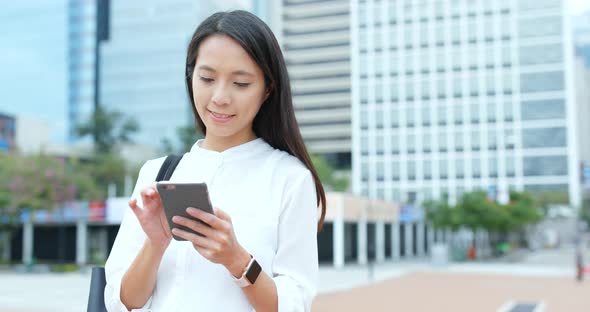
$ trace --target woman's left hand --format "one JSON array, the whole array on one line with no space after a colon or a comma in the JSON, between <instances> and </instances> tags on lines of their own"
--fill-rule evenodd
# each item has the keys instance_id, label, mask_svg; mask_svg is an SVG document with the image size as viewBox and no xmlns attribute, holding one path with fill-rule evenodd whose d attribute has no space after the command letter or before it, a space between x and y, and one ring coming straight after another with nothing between
<instances>
[{"instance_id":1,"label":"woman's left hand","mask_svg":"<svg viewBox=\"0 0 590 312\"><path fill-rule=\"evenodd\" d=\"M182 230L178 228L173 228L172 233L177 236L183 238L192 243L196 251L211 262L224 265L233 276L239 279L250 260L251 256L237 241L230 216L219 208L214 208L214 215L197 209L188 207L187 211L189 215L205 223L205 224L179 216L174 216L172 220L175 223L191 229L203 235L202 236Z\"/></svg>"}]
</instances>

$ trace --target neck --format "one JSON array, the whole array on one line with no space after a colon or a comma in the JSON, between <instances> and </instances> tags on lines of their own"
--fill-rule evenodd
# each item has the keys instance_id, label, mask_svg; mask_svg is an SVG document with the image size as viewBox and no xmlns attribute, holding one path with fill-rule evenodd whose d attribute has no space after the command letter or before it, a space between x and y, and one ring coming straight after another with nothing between
<instances>
[{"instance_id":1,"label":"neck","mask_svg":"<svg viewBox=\"0 0 590 312\"><path fill-rule=\"evenodd\" d=\"M253 131L251 132L240 136L222 137L207 134L203 143L202 147L206 149L218 152L222 152L233 147L249 142L257 138Z\"/></svg>"}]
</instances>

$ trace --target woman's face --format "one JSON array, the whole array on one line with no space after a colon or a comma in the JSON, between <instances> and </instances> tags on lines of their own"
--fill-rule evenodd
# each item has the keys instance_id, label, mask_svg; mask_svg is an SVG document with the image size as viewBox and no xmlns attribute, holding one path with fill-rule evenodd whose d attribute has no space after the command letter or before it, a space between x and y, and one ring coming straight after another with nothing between
<instances>
[{"instance_id":1,"label":"woman's face","mask_svg":"<svg viewBox=\"0 0 590 312\"><path fill-rule=\"evenodd\" d=\"M267 95L263 72L247 53L236 41L225 35L212 35L201 42L198 52L192 80L192 87L196 109L207 130L206 135L207 139L219 139L238 143L243 143L255 138L252 128L252 123Z\"/></svg>"}]
</instances>

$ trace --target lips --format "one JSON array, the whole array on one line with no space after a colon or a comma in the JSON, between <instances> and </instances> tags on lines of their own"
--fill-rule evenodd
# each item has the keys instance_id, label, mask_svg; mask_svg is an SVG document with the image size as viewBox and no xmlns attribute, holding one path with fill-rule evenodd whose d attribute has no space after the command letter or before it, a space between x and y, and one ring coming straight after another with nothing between
<instances>
[{"instance_id":1,"label":"lips","mask_svg":"<svg viewBox=\"0 0 590 312\"><path fill-rule=\"evenodd\" d=\"M233 119L234 115L227 114L223 114L215 112L208 110L209 114L210 114L210 118L214 121L218 123L224 123L228 122Z\"/></svg>"},{"instance_id":2,"label":"lips","mask_svg":"<svg viewBox=\"0 0 590 312\"><path fill-rule=\"evenodd\" d=\"M223 119L232 117L234 115L225 114L221 114L210 111L212 115L218 118L223 118Z\"/></svg>"}]
</instances>

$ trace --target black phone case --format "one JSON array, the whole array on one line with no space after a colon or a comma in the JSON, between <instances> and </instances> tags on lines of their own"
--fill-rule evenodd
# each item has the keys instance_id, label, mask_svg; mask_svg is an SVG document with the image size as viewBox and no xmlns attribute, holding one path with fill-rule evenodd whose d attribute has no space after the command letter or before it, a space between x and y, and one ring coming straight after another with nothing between
<instances>
[{"instance_id":1,"label":"black phone case","mask_svg":"<svg viewBox=\"0 0 590 312\"><path fill-rule=\"evenodd\" d=\"M213 209L210 200L206 183L184 183L162 182L158 182L157 187L168 224L171 230L175 227L201 236L201 234L190 229L172 222L173 216L180 216L206 224L195 218L189 215L185 210L189 207L193 207L209 213L213 213ZM173 238L178 241L185 241L185 239L173 235Z\"/></svg>"}]
</instances>

